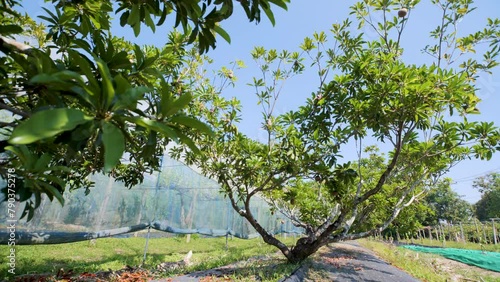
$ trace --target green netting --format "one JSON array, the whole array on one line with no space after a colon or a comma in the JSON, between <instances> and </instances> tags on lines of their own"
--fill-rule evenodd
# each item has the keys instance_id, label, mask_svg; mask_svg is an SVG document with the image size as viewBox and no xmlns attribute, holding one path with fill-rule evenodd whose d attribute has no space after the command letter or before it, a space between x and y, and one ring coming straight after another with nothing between
<instances>
[{"instance_id":1,"label":"green netting","mask_svg":"<svg viewBox=\"0 0 500 282\"><path fill-rule=\"evenodd\" d=\"M440 255L449 259L455 260L466 264L476 266L481 268L495 271L500 272L500 253L475 250L448 248L426 247L420 246L408 245L402 247L416 251L436 254Z\"/></svg>"},{"instance_id":2,"label":"green netting","mask_svg":"<svg viewBox=\"0 0 500 282\"><path fill-rule=\"evenodd\" d=\"M161 171L150 175L145 175L143 183L131 189L126 188L123 183L104 175L94 175L90 178L96 183L87 196L83 188L64 195L65 203L63 207L56 201L51 202L45 197L32 220L28 222L21 220L16 223L16 238L19 244L58 243L104 237L150 228L160 231L158 237L165 232L180 234L199 234L213 236L222 236L231 235L241 238L251 238L258 235L245 219L233 210L229 200L220 191L220 186L214 181L203 176L194 170L177 161L164 156ZM301 229L296 228L285 218L277 214L271 214L268 204L264 199L256 197L252 200L251 211L261 225L271 233L293 232L302 233ZM4 225L9 221L5 213L0 213L0 236L6 229ZM21 215L23 204L17 203L17 215ZM0 199L0 209L7 210L6 202ZM6 244L7 235L0 237L0 244Z\"/></svg>"}]
</instances>

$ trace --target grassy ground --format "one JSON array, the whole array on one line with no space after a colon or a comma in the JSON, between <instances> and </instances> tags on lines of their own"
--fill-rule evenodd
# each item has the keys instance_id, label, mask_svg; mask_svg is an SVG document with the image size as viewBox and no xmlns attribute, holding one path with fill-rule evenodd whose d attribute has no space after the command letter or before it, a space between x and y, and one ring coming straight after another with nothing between
<instances>
[{"instance_id":1,"label":"grassy ground","mask_svg":"<svg viewBox=\"0 0 500 282\"><path fill-rule=\"evenodd\" d=\"M415 277L422 280L431 282L436 281L500 281L500 273L485 270L446 259L437 255L417 252L398 247L394 245L368 239L358 240L361 245L373 251L384 260L405 271ZM467 244L455 245L447 242L446 247L464 248L471 249L483 249L479 244ZM429 247L431 242L415 242L413 243L421 244L429 243ZM490 251L494 251L495 247L489 246ZM435 239L436 246L443 246L441 245Z\"/></svg>"},{"instance_id":2,"label":"grassy ground","mask_svg":"<svg viewBox=\"0 0 500 282\"><path fill-rule=\"evenodd\" d=\"M164 278L168 274L187 272L215 268L253 257L274 254L271 260L256 262L250 266L240 269L237 280L245 280L244 277L259 276L266 281L275 281L280 277L291 272L296 266L287 264L280 255L276 254L276 249L264 243L261 239L243 240L234 238L228 240L228 247L226 251L226 238L192 238L188 244L183 236L172 238L150 239L144 268L151 269L163 262L174 262L182 260L187 253L192 249L193 255L191 259L192 265L185 269L177 269L170 273L163 273ZM120 239L109 238L96 240L95 244L90 244L88 241L56 245L42 245L16 246L16 275L40 273L50 273L54 274L61 269L72 270L76 273L89 272L94 272L111 269L116 270L129 266L139 266L142 262L145 244L145 238L134 238ZM6 256L10 247L6 246L0 246L0 253L3 261ZM8 267L7 263L0 263L0 272L2 276L7 274ZM293 245L293 238L289 238L284 241Z\"/></svg>"},{"instance_id":3,"label":"grassy ground","mask_svg":"<svg viewBox=\"0 0 500 282\"><path fill-rule=\"evenodd\" d=\"M292 272L298 266L286 263L281 254L277 253L276 249L266 244L260 239L247 240L235 239L229 239L227 250L225 238L203 238L193 237L188 244L185 237L175 237L171 238L150 239L144 268L151 270L163 262L176 262L182 260L187 253L192 250L191 266L157 274L156 277L168 277L201 270L211 269L234 263L238 261L246 261L252 257L261 257L236 266L236 271L228 272L228 278L237 281L276 281ZM16 246L16 275L49 273L55 274L61 269L67 272L81 273L85 272L94 273L99 271L123 269L127 266L137 266L142 264L146 239L142 238L112 239L98 239L93 245L89 241L56 245L42 245ZM473 281L500 281L500 273L494 273L447 260L436 255L416 252L380 242L366 239L359 241L361 245L373 251L383 259L397 267L424 281L462 281L464 277ZM0 246L0 280L7 277L8 265L4 262L10 247ZM498 251L498 246L482 246L478 244L468 244L447 242L446 247L457 247ZM418 244L442 246L442 243L434 240L432 244L426 241L413 241ZM289 238L284 240L288 244L294 244L294 238Z\"/></svg>"},{"instance_id":4,"label":"grassy ground","mask_svg":"<svg viewBox=\"0 0 500 282\"><path fill-rule=\"evenodd\" d=\"M500 252L500 244L495 245L493 244L482 244L467 242L445 241L446 242L436 240L424 239L416 239L412 240L401 240L401 242L409 244L415 244L427 246L431 246L451 248L467 249L487 251Z\"/></svg>"}]
</instances>

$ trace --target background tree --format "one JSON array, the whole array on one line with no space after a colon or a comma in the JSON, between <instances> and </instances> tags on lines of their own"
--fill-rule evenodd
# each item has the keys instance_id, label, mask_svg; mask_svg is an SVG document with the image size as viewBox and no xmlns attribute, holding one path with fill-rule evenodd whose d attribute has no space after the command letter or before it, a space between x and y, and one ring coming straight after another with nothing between
<instances>
[{"instance_id":1,"label":"background tree","mask_svg":"<svg viewBox=\"0 0 500 282\"><path fill-rule=\"evenodd\" d=\"M252 54L262 73L251 82L262 108L262 127L268 134L265 142L254 141L237 130L241 105L237 99L223 99L214 88L206 87L204 93L199 93L197 106L190 109L194 115L203 117L215 130L215 140L196 135L195 140L203 153L195 155L181 148L174 149L172 154L202 168L205 174L217 180L235 209L262 237L266 243L276 246L291 263L301 261L329 242L366 237L387 228L403 209L423 197L427 189L433 186L448 169L461 161L472 157L489 159L498 147L499 131L493 124L485 122L469 122L467 116L478 112L474 81L480 71L488 71L497 65L499 20L487 19L485 30L459 38L455 29L461 20L473 10L470 1L432 1L443 10L441 24L431 34L432 45L425 47L425 52L435 58L434 63L417 65L405 63L404 51L400 44L412 9L419 1L361 1L352 7L352 14L359 26L371 26L380 37L369 42L362 34L354 35L351 19L332 26L332 43L325 33L317 33L311 38L306 38L297 52L269 50L257 46ZM304 228L306 234L293 246L287 246L263 227L252 213L251 202L255 196L264 197L273 206L273 210L287 216L296 226ZM314 67L319 79L318 88L299 110L279 115L275 115L275 107L286 80L306 69L305 64ZM386 159L365 161L362 153L366 141L374 139L391 147ZM347 144L355 144L358 151L358 162L348 162L339 155L346 150L353 150ZM468 55L475 51L473 47L481 41L489 44L482 61ZM395 12L404 6L410 11L401 17Z\"/></svg>"},{"instance_id":2,"label":"background tree","mask_svg":"<svg viewBox=\"0 0 500 282\"><path fill-rule=\"evenodd\" d=\"M367 230L371 230L384 223L389 216L393 213L394 199L394 192L398 190L397 185L405 185L404 180L400 182L396 182L391 185L387 185L376 195L372 198L359 215L359 224L357 228L358 231ZM393 220L384 232L390 234L395 237L397 233L401 235L415 232L421 228L427 216L434 214L433 209L429 207L425 200L424 193L426 187L419 187L420 195L412 204L401 211L399 216ZM382 173L386 166L386 156L373 146L368 146L363 150L368 157L360 159L359 174L363 176L362 180L367 187L374 186L378 180L379 175Z\"/></svg>"},{"instance_id":3,"label":"background tree","mask_svg":"<svg viewBox=\"0 0 500 282\"><path fill-rule=\"evenodd\" d=\"M0 110L7 113L6 118L1 121L0 176L4 179L15 177L17 200L27 202L23 215L33 216L34 208L39 206L43 194L63 202L62 195L66 189L86 188L88 192L93 185L86 179L89 174L105 172L131 186L143 181L143 174L159 168L159 159L166 145L172 140L189 145L192 151L198 151L189 137L192 130L210 134L211 130L195 117L187 114L185 110L192 101L194 91L191 87L190 72L185 62L203 58L187 47L195 41L199 51L203 53L216 46L216 33L229 42L229 36L219 24L232 15L234 2L230 0L212 1L149 0L145 1L100 1L94 0L78 1L54 0L44 8L45 14L40 17L44 24L38 24L32 19L19 13L22 2L14 0L1 0L0 5L0 51L5 55L0 58ZM132 28L136 36L140 35L141 27L146 26L153 31L170 17L175 16L175 27L182 26L184 33L173 32L166 36L163 47L137 46L112 35L111 16L120 17L120 26ZM287 0L252 0L237 2L245 11L250 21L260 22L262 10L274 24L271 6L276 5L286 9ZM33 37L39 46L28 46L18 41L23 36ZM14 194L5 187L6 196Z\"/></svg>"},{"instance_id":4,"label":"background tree","mask_svg":"<svg viewBox=\"0 0 500 282\"><path fill-rule=\"evenodd\" d=\"M436 186L432 187L427 195L426 194L425 200L427 203L435 213L426 218L426 225L436 225L441 221L445 221L449 223L456 223L470 219L473 215L472 206L466 201L459 196L456 192L452 190L451 185L452 179L446 178L437 183Z\"/></svg>"},{"instance_id":5,"label":"background tree","mask_svg":"<svg viewBox=\"0 0 500 282\"><path fill-rule=\"evenodd\" d=\"M500 173L491 173L485 176L480 177L473 182L473 187L479 190L482 194L481 198L475 205L475 210L477 218L482 221L487 220L491 218L500 218Z\"/></svg>"}]
</instances>

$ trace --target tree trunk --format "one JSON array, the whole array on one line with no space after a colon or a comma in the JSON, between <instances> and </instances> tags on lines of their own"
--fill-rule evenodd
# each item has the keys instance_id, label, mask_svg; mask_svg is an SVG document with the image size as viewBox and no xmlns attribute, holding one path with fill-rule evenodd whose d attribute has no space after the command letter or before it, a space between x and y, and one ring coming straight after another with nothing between
<instances>
[{"instance_id":1,"label":"tree trunk","mask_svg":"<svg viewBox=\"0 0 500 282\"><path fill-rule=\"evenodd\" d=\"M286 256L288 261L291 263L298 263L304 260L314 253L320 248L328 243L318 239L311 241L311 238L307 237L302 237L304 238L299 239L296 244Z\"/></svg>"},{"instance_id":2,"label":"tree trunk","mask_svg":"<svg viewBox=\"0 0 500 282\"><path fill-rule=\"evenodd\" d=\"M272 235L267 232L260 224L255 221L251 214L247 214L246 217L248 221L256 230L262 237L265 242L276 247L280 250L290 263L298 263L304 260L314 253L320 248L328 243L327 237L321 236L314 239L309 236L305 237L299 239L294 247L290 248L288 247Z\"/></svg>"}]
</instances>

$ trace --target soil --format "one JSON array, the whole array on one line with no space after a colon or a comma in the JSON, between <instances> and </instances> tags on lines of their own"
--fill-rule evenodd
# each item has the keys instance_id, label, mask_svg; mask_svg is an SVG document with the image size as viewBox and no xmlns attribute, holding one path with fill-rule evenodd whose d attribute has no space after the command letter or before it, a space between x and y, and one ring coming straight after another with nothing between
<instances>
[{"instance_id":1,"label":"soil","mask_svg":"<svg viewBox=\"0 0 500 282\"><path fill-rule=\"evenodd\" d=\"M483 269L478 267L472 266L452 260L440 257L433 259L432 264L434 268L441 272L449 273L448 274L450 282L473 281L485 281L480 277L492 277L496 281L500 281L500 273Z\"/></svg>"}]
</instances>

